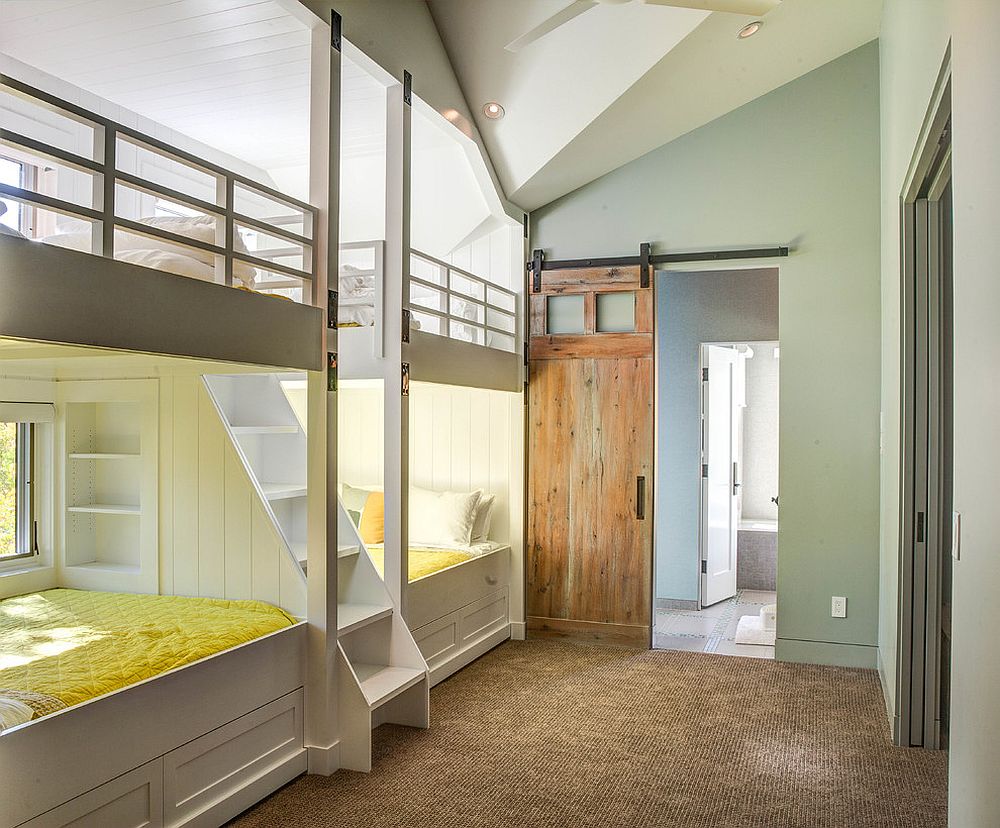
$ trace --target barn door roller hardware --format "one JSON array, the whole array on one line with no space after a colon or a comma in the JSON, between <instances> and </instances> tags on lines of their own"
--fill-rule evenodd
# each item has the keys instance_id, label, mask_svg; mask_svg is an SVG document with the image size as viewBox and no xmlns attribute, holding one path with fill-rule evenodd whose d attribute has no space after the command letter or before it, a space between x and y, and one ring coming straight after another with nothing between
<instances>
[{"instance_id":1,"label":"barn door roller hardware","mask_svg":"<svg viewBox=\"0 0 1000 828\"><path fill-rule=\"evenodd\" d=\"M659 264L670 264L747 259L781 258L789 256L789 248L785 246L723 250L698 251L683 253L650 254L651 245L645 243L640 246L640 256L607 257L565 260L546 260L541 249L534 250L532 261L527 263L527 268L532 274L532 292L541 292L541 272L551 270L637 266L641 267L642 287L649 287L648 279L652 266Z\"/></svg>"}]
</instances>

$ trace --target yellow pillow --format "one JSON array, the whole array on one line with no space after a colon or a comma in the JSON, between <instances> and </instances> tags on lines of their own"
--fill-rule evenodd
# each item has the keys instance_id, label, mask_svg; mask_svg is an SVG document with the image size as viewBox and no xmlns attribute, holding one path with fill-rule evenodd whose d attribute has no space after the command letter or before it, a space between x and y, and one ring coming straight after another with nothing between
<instances>
[{"instance_id":1,"label":"yellow pillow","mask_svg":"<svg viewBox=\"0 0 1000 828\"><path fill-rule=\"evenodd\" d=\"M367 544L378 544L384 542L384 492L374 491L368 495L363 508L359 528L359 533L363 542Z\"/></svg>"}]
</instances>

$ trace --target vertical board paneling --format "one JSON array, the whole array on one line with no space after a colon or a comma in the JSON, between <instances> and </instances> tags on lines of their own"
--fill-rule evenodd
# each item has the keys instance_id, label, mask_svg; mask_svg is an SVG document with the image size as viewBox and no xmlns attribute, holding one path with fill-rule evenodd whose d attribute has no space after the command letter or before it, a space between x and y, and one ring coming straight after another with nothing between
<instances>
[{"instance_id":1,"label":"vertical board paneling","mask_svg":"<svg viewBox=\"0 0 1000 828\"><path fill-rule=\"evenodd\" d=\"M472 491L475 487L470 480L471 464L471 398L476 391L463 393L455 389L450 395L451 427L452 438L450 456L451 467L449 476L450 482L449 488L461 491Z\"/></svg>"},{"instance_id":2,"label":"vertical board paneling","mask_svg":"<svg viewBox=\"0 0 1000 828\"><path fill-rule=\"evenodd\" d=\"M200 379L196 377L178 377L174 380L173 457L173 590L174 594L194 596L199 594L198 572L199 514L199 463L198 394Z\"/></svg>"},{"instance_id":3,"label":"vertical board paneling","mask_svg":"<svg viewBox=\"0 0 1000 828\"><path fill-rule=\"evenodd\" d=\"M225 500L224 440L228 439L224 431L221 421L203 384L198 382L198 531L199 595L216 596L225 595L225 540L224 536Z\"/></svg>"},{"instance_id":4,"label":"vertical board paneling","mask_svg":"<svg viewBox=\"0 0 1000 828\"><path fill-rule=\"evenodd\" d=\"M158 486L159 498L159 581L161 594L174 594L173 557L174 523L172 482L174 478L173 438L174 400L172 378L165 378L160 380L159 397L159 465L161 485Z\"/></svg>"},{"instance_id":5,"label":"vertical board paneling","mask_svg":"<svg viewBox=\"0 0 1000 828\"><path fill-rule=\"evenodd\" d=\"M276 604L280 603L279 570L279 547L277 539L262 506L258 501L251 504L251 580L253 597L257 600L261 600Z\"/></svg>"},{"instance_id":6,"label":"vertical board paneling","mask_svg":"<svg viewBox=\"0 0 1000 828\"><path fill-rule=\"evenodd\" d=\"M224 517L225 597L233 600L248 599L252 597L251 577L250 506L253 494L246 478L246 473L234 447L230 443L224 453L224 480L225 490Z\"/></svg>"},{"instance_id":7,"label":"vertical board paneling","mask_svg":"<svg viewBox=\"0 0 1000 828\"><path fill-rule=\"evenodd\" d=\"M278 589L279 597L277 604L288 612L300 618L305 618L307 614L306 597L306 592L302 587L302 580L300 571L290 556L279 550L278 561Z\"/></svg>"}]
</instances>

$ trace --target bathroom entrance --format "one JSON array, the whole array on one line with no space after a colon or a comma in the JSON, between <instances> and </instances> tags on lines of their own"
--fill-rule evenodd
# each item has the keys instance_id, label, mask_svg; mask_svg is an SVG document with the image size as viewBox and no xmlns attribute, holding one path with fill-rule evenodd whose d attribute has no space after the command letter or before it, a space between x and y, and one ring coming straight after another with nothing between
<instances>
[{"instance_id":1,"label":"bathroom entrance","mask_svg":"<svg viewBox=\"0 0 1000 828\"><path fill-rule=\"evenodd\" d=\"M654 647L773 659L776 630L776 585L778 542L778 388L780 357L777 318L777 270L771 269L660 275L658 285L657 476Z\"/></svg>"}]
</instances>

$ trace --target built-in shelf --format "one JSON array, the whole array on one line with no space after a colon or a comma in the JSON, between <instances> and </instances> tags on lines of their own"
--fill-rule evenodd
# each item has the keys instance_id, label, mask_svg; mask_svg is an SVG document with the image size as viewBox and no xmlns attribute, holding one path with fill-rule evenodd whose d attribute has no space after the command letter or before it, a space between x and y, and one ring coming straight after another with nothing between
<instances>
[{"instance_id":1,"label":"built-in shelf","mask_svg":"<svg viewBox=\"0 0 1000 828\"><path fill-rule=\"evenodd\" d=\"M345 545L343 546L338 546L338 558L347 558L360 553L360 547L356 545Z\"/></svg>"},{"instance_id":2,"label":"built-in shelf","mask_svg":"<svg viewBox=\"0 0 1000 828\"><path fill-rule=\"evenodd\" d=\"M289 545L297 561L301 564L305 565L308 555L307 542L303 541L292 541ZM338 546L338 558L347 558L358 554L361 547L345 545L343 546Z\"/></svg>"},{"instance_id":3,"label":"built-in shelf","mask_svg":"<svg viewBox=\"0 0 1000 828\"><path fill-rule=\"evenodd\" d=\"M137 453L113 453L109 452L103 453L93 453L73 452L68 455L70 459L79 460L119 460L138 459L142 456Z\"/></svg>"},{"instance_id":4,"label":"built-in shelf","mask_svg":"<svg viewBox=\"0 0 1000 828\"><path fill-rule=\"evenodd\" d=\"M352 667L359 681L362 692L370 707L374 708L383 704L419 682L426 675L425 670L380 664L352 663Z\"/></svg>"},{"instance_id":5,"label":"built-in shelf","mask_svg":"<svg viewBox=\"0 0 1000 828\"><path fill-rule=\"evenodd\" d=\"M393 610L391 606L385 606L369 604L338 603L338 634L345 634L359 628L391 616Z\"/></svg>"},{"instance_id":6,"label":"built-in shelf","mask_svg":"<svg viewBox=\"0 0 1000 828\"><path fill-rule=\"evenodd\" d=\"M307 488L304 484L284 483L270 483L262 482L260 485L262 492L269 501L303 497L307 496Z\"/></svg>"},{"instance_id":7,"label":"built-in shelf","mask_svg":"<svg viewBox=\"0 0 1000 828\"><path fill-rule=\"evenodd\" d=\"M84 504L66 507L68 512L77 513L107 514L116 515L141 515L141 510L139 506L114 504Z\"/></svg>"},{"instance_id":8,"label":"built-in shelf","mask_svg":"<svg viewBox=\"0 0 1000 828\"><path fill-rule=\"evenodd\" d=\"M267 425L245 426L234 426L230 427L234 435L256 434L288 434L297 433L300 428L296 425Z\"/></svg>"},{"instance_id":9,"label":"built-in shelf","mask_svg":"<svg viewBox=\"0 0 1000 828\"><path fill-rule=\"evenodd\" d=\"M136 565L110 563L112 562L93 561L70 565L66 568L73 569L135 575L140 573L141 569Z\"/></svg>"}]
</instances>

